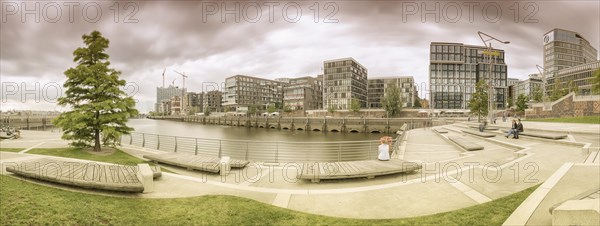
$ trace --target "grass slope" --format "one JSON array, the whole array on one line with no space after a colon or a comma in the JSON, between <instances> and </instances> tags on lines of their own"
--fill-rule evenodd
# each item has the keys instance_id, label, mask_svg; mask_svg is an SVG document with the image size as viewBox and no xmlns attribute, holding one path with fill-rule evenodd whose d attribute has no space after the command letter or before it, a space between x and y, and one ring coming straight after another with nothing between
<instances>
[{"instance_id":1,"label":"grass slope","mask_svg":"<svg viewBox=\"0 0 600 226\"><path fill-rule=\"evenodd\" d=\"M92 154L80 148L41 148L37 149L33 149L27 152L29 154L34 154L54 156L61 157L81 159L95 161L111 163L119 164L124 165L136 165L140 163L147 163L151 165L156 165L153 163L140 159L122 151L118 149L115 152L108 155L104 155ZM171 171L161 167L162 172L171 172Z\"/></svg>"},{"instance_id":2,"label":"grass slope","mask_svg":"<svg viewBox=\"0 0 600 226\"><path fill-rule=\"evenodd\" d=\"M23 150L26 148L0 148L0 151L5 152L18 152Z\"/></svg>"},{"instance_id":3,"label":"grass slope","mask_svg":"<svg viewBox=\"0 0 600 226\"><path fill-rule=\"evenodd\" d=\"M527 121L548 122L570 123L579 123L596 124L600 124L600 116L584 116L580 117L571 117L551 118L531 119L527 120Z\"/></svg>"},{"instance_id":4,"label":"grass slope","mask_svg":"<svg viewBox=\"0 0 600 226\"><path fill-rule=\"evenodd\" d=\"M420 217L397 219L371 220L339 218L308 214L277 207L244 198L229 196L205 196L189 198L169 199L149 199L109 197L72 192L36 184L0 174L0 217L3 225L109 225L254 225L258 224L265 225L363 225L367 224L388 225L501 225L512 212L537 186L525 190L487 203L449 212Z\"/></svg>"}]
</instances>

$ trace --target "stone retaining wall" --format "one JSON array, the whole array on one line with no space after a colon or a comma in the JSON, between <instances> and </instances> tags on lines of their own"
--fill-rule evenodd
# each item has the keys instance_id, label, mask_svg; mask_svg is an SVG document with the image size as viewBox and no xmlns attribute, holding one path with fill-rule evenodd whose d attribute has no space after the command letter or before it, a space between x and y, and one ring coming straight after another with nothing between
<instances>
[{"instance_id":1,"label":"stone retaining wall","mask_svg":"<svg viewBox=\"0 0 600 226\"><path fill-rule=\"evenodd\" d=\"M569 117L589 116L596 115L600 116L600 96L578 96L573 93L571 93L551 103L539 103L533 104L531 109L526 109L525 113L525 117L530 119L533 118L546 118Z\"/></svg>"}]
</instances>

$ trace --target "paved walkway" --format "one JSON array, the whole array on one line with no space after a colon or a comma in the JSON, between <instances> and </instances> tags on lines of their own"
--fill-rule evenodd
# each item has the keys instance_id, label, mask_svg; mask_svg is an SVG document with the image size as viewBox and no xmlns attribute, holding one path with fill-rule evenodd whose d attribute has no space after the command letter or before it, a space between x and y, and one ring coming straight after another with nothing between
<instances>
[{"instance_id":1,"label":"paved walkway","mask_svg":"<svg viewBox=\"0 0 600 226\"><path fill-rule=\"evenodd\" d=\"M147 194L133 194L128 196L151 198L169 198L219 194L245 197L277 206L310 213L332 216L355 218L395 218L419 216L455 210L490 201L522 190L544 181L565 162L583 162L587 156L580 147L531 139L512 140L500 136L485 139L459 133L461 126L448 126L450 136L461 136L484 147L483 151L464 152L449 143L441 136L428 129L410 130L402 156L405 160L423 162L423 170L413 174L402 174L378 177L374 179L353 179L324 181L317 183L295 180L299 164L284 164L277 166L269 166L254 162L242 170L232 170L230 175L224 177L214 174L186 170L181 168L164 166L177 174L167 173L155 181L155 192ZM59 145L58 134L39 136L34 139L27 139L29 131L23 131L25 139L0 143L0 147L6 146L28 148L35 146L42 148ZM10 163L40 157L36 155L0 152L3 174L6 165ZM126 145L123 150L138 157L155 151ZM115 195L121 194L98 191L85 191L77 188L53 185L67 189L92 193Z\"/></svg>"}]
</instances>

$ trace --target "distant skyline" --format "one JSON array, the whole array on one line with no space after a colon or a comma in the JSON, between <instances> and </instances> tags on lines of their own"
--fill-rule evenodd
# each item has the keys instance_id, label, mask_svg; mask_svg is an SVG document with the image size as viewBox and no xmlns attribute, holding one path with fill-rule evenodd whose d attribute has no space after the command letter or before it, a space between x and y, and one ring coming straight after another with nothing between
<instances>
[{"instance_id":1,"label":"distant skyline","mask_svg":"<svg viewBox=\"0 0 600 226\"><path fill-rule=\"evenodd\" d=\"M374 77L397 76L413 76L420 87L428 81L429 47L431 42L456 42L471 45L483 45L476 32L481 31L511 43L507 45L494 42L493 47L505 50L509 78L526 79L528 74L537 73L535 65L542 65L543 35L555 27L578 32L598 50L600 45L600 1L490 1L486 2L464 1L334 1L328 6L325 2L309 1L267 2L261 1L239 2L239 22L235 21L235 14L221 14L224 5L228 10L236 8L235 2L158 1L138 2L81 2L79 6L69 6L67 2L2 1L0 35L0 70L2 86L2 110L22 109L45 110L61 110L52 101L56 95L52 92L66 80L64 71L74 66L72 52L83 45L81 36L97 29L111 41L108 51L113 68L122 71L122 77L130 83L128 91L138 100L138 109L142 112L152 111L156 96L156 87L162 85L162 71L167 68L165 82L168 86L175 79L176 86L181 86L181 77L174 70L187 73L186 88L192 92L202 92L202 84L220 84L228 77L238 74L268 78L315 76L322 73L323 60L352 57L366 67L369 75ZM35 21L35 13L23 14L23 5L29 10L36 8L35 3L39 3L39 22ZM425 8L430 10L437 6L440 14L421 15ZM22 99L22 88L32 90L37 82L39 91L29 91ZM301 18L295 14L297 5L302 9ZM428 98L427 91L419 90L419 96ZM256 6L260 6L262 15L257 18ZM316 24L314 8L320 8ZM515 5L520 9L515 22ZM103 10L99 15L95 14L96 6ZM35 98L35 92L48 95ZM56 9L61 9L61 17L56 16ZM496 6L502 11L499 17L496 13ZM81 16L83 7L89 14ZM13 91L14 83L19 86L17 91ZM222 15L228 21L222 22ZM483 15L484 7L488 13Z\"/></svg>"}]
</instances>

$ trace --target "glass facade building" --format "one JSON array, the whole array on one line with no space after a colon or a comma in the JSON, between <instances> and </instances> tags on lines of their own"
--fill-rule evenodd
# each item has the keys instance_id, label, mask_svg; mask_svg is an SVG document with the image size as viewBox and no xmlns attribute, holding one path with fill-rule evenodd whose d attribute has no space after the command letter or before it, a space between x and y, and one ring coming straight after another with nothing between
<instances>
[{"instance_id":1,"label":"glass facade building","mask_svg":"<svg viewBox=\"0 0 600 226\"><path fill-rule=\"evenodd\" d=\"M331 108L336 109L350 109L351 105L352 99L357 99L360 103L362 108L367 107L367 69L355 60L352 58L345 58L341 59L329 60L324 62L323 91L323 109L327 109Z\"/></svg>"},{"instance_id":2,"label":"glass facade building","mask_svg":"<svg viewBox=\"0 0 600 226\"><path fill-rule=\"evenodd\" d=\"M417 95L415 88L414 82L414 78L411 76L398 76L396 77L374 78L368 79L368 108L383 108L381 100L382 101L385 95L386 90L389 84L395 83L398 88L400 92L400 98L402 101L404 107L413 107L414 102Z\"/></svg>"},{"instance_id":3,"label":"glass facade building","mask_svg":"<svg viewBox=\"0 0 600 226\"><path fill-rule=\"evenodd\" d=\"M594 72L600 70L600 61L596 61L585 64L578 65L573 67L566 68L555 72L553 77L548 78L547 81L548 83L546 88L548 93L551 93L556 86L560 87L564 89L569 89L570 83L578 88L577 95L592 95L592 87L594 82L594 78L593 76Z\"/></svg>"},{"instance_id":4,"label":"glass facade building","mask_svg":"<svg viewBox=\"0 0 600 226\"><path fill-rule=\"evenodd\" d=\"M597 51L586 39L576 32L555 28L544 35L543 41L544 45L543 57L544 63L545 74L547 78L554 76L554 72L567 68L583 64L591 63L597 61Z\"/></svg>"},{"instance_id":5,"label":"glass facade building","mask_svg":"<svg viewBox=\"0 0 600 226\"><path fill-rule=\"evenodd\" d=\"M323 91L322 84L322 80L317 77L310 77L309 76L305 77L284 79L275 79L281 81L285 81L286 85L284 89L284 105L288 107L292 110L315 110L323 108L323 99L322 95Z\"/></svg>"},{"instance_id":6,"label":"glass facade building","mask_svg":"<svg viewBox=\"0 0 600 226\"><path fill-rule=\"evenodd\" d=\"M222 105L225 109L225 111L247 111L249 106L254 106L260 109L266 109L269 104L283 104L283 87L284 83L277 81L266 79L242 75L236 75L226 79L222 100Z\"/></svg>"},{"instance_id":7,"label":"glass facade building","mask_svg":"<svg viewBox=\"0 0 600 226\"><path fill-rule=\"evenodd\" d=\"M490 53L487 53L487 48L483 46L466 45L458 43L432 42L430 46L430 64L429 69L430 89L432 102L430 103L434 109L469 109L469 102L474 91L476 83L483 79L487 85L491 76L493 89L492 95L495 109L504 109L507 96L507 66L504 61L505 57L504 50L496 49L492 49Z\"/></svg>"}]
</instances>

